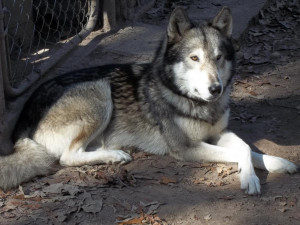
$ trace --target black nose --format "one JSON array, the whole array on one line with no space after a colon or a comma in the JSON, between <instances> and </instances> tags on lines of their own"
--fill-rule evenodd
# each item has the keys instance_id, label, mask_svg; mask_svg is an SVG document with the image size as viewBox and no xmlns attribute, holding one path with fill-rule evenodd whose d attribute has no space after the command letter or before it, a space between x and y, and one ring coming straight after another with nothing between
<instances>
[{"instance_id":1,"label":"black nose","mask_svg":"<svg viewBox=\"0 0 300 225\"><path fill-rule=\"evenodd\" d=\"M222 90L222 86L219 84L214 84L209 87L209 92L214 96L216 96L220 94Z\"/></svg>"}]
</instances>

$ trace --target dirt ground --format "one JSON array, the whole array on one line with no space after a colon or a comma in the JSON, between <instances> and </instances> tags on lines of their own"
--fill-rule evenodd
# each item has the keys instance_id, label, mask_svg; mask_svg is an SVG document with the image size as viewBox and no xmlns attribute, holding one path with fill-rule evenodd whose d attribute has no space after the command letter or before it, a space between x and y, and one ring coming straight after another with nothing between
<instances>
[{"instance_id":1,"label":"dirt ground","mask_svg":"<svg viewBox=\"0 0 300 225\"><path fill-rule=\"evenodd\" d=\"M105 165L68 168L56 168L50 176L37 178L7 193L0 190L0 225L47 224L101 224L105 225L116 224L182 224L186 225L197 224L228 224L232 225L247 224L260 224L292 225L300 224L300 175L270 174L264 171L256 170L262 185L262 196L247 196L239 188L239 182L236 164L222 164L179 162L170 157L150 155L140 152L132 152L133 161L126 165ZM278 0L276 4L265 8L250 25L240 40L241 47L237 55L237 64L236 77L233 86L231 109L230 128L246 141L256 151L283 157L300 164L300 51L300 21L299 8L294 5L280 4ZM144 23L152 17L147 14ZM162 15L161 20L166 19Z\"/></svg>"}]
</instances>

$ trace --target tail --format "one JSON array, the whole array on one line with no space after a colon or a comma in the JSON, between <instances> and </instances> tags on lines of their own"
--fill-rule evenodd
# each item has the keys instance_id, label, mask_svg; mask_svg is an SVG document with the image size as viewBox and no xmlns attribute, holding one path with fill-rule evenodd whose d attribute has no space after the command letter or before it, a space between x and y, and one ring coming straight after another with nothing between
<instances>
[{"instance_id":1,"label":"tail","mask_svg":"<svg viewBox=\"0 0 300 225\"><path fill-rule=\"evenodd\" d=\"M29 180L38 175L45 175L49 173L51 166L57 159L54 155L50 155L45 147L39 144L33 140L28 138L22 138L14 145L15 151L13 154L6 156L0 157L0 188L6 190L17 186L23 182Z\"/></svg>"}]
</instances>

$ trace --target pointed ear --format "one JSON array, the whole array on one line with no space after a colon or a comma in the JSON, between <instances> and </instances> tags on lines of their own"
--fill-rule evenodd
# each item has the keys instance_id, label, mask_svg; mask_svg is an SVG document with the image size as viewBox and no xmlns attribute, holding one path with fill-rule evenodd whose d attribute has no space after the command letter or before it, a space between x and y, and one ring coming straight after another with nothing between
<instances>
[{"instance_id":1,"label":"pointed ear","mask_svg":"<svg viewBox=\"0 0 300 225\"><path fill-rule=\"evenodd\" d=\"M186 31L192 28L192 24L186 13L186 12L183 8L179 7L173 11L169 20L168 29L167 27L168 42L171 43L175 43L180 41Z\"/></svg>"},{"instance_id":2,"label":"pointed ear","mask_svg":"<svg viewBox=\"0 0 300 225\"><path fill-rule=\"evenodd\" d=\"M227 7L223 7L222 9L213 20L212 22L212 26L219 30L225 35L230 38L232 34L232 15L230 9Z\"/></svg>"}]
</instances>

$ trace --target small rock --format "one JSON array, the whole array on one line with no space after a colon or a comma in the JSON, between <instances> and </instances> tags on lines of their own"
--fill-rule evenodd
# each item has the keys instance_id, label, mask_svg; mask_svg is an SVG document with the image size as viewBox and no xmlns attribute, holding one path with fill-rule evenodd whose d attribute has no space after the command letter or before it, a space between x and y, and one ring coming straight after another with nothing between
<instances>
[{"instance_id":1,"label":"small rock","mask_svg":"<svg viewBox=\"0 0 300 225\"><path fill-rule=\"evenodd\" d=\"M275 59L280 57L282 55L277 51L273 52L271 55L271 59Z\"/></svg>"},{"instance_id":2,"label":"small rock","mask_svg":"<svg viewBox=\"0 0 300 225\"><path fill-rule=\"evenodd\" d=\"M211 214L207 214L209 215L204 216L204 219L208 221L212 218Z\"/></svg>"},{"instance_id":3,"label":"small rock","mask_svg":"<svg viewBox=\"0 0 300 225\"><path fill-rule=\"evenodd\" d=\"M287 211L287 209L283 208L278 210L283 213Z\"/></svg>"}]
</instances>

